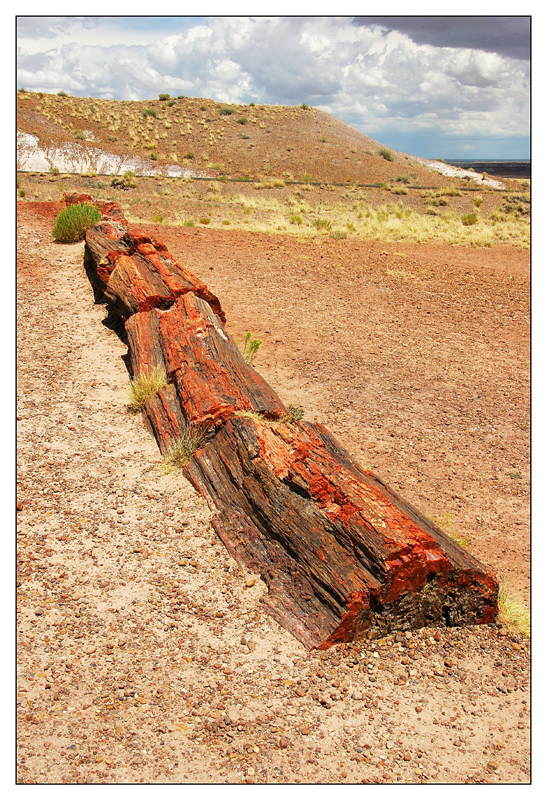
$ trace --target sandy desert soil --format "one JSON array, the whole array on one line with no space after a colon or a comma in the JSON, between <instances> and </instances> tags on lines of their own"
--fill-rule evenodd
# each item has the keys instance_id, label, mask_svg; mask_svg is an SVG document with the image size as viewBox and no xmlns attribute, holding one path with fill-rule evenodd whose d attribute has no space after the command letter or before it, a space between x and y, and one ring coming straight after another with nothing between
<instances>
[{"instance_id":1,"label":"sandy desert soil","mask_svg":"<svg viewBox=\"0 0 547 800\"><path fill-rule=\"evenodd\" d=\"M21 783L271 783L529 783L529 642L499 624L477 628L421 631L336 647L325 653L309 652L265 614L260 605L263 583L237 566L213 534L210 510L180 475L161 475L159 451L140 418L127 412L125 346L106 323L104 307L96 305L83 266L83 245L54 245L51 232L60 203L18 203L18 565L17 780ZM254 365L286 401L305 407L306 418L322 420L358 458L489 566L518 600L529 602L529 254L509 247L477 249L325 239L303 242L293 238L243 232L149 226L152 231L221 298L230 331L240 342L248 329L263 341Z\"/></svg>"}]
</instances>

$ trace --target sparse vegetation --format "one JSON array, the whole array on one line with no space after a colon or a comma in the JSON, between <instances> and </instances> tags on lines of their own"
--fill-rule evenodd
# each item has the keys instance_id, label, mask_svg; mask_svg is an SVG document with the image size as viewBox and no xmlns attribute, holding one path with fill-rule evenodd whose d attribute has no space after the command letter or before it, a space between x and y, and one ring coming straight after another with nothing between
<instances>
[{"instance_id":1,"label":"sparse vegetation","mask_svg":"<svg viewBox=\"0 0 547 800\"><path fill-rule=\"evenodd\" d=\"M286 415L280 418L280 421L286 423L294 423L302 420L305 414L305 410L303 408L295 406L294 404L289 404Z\"/></svg>"},{"instance_id":2,"label":"sparse vegetation","mask_svg":"<svg viewBox=\"0 0 547 800\"><path fill-rule=\"evenodd\" d=\"M156 395L163 387L167 385L167 377L164 367L156 367L148 374L141 373L130 382L129 391L129 408L133 411L141 411L147 400Z\"/></svg>"},{"instance_id":3,"label":"sparse vegetation","mask_svg":"<svg viewBox=\"0 0 547 800\"><path fill-rule=\"evenodd\" d=\"M261 344L261 340L252 338L252 334L248 331L246 334L244 345L242 353L245 363L251 366L255 356Z\"/></svg>"},{"instance_id":4,"label":"sparse vegetation","mask_svg":"<svg viewBox=\"0 0 547 800\"><path fill-rule=\"evenodd\" d=\"M192 425L188 425L183 434L179 437L175 438L171 441L169 449L164 458L164 462L162 466L162 473L167 474L176 470L186 467L197 451L206 443L209 431L206 428Z\"/></svg>"},{"instance_id":5,"label":"sparse vegetation","mask_svg":"<svg viewBox=\"0 0 547 800\"><path fill-rule=\"evenodd\" d=\"M327 219L323 218L319 218L313 221L313 226L319 230L324 230L329 231L332 227L332 223Z\"/></svg>"},{"instance_id":6,"label":"sparse vegetation","mask_svg":"<svg viewBox=\"0 0 547 800\"><path fill-rule=\"evenodd\" d=\"M500 617L506 625L509 630L527 637L530 637L530 627L531 623L530 610L520 601L513 599L507 587L506 581L502 579L500 582L498 598L499 611Z\"/></svg>"},{"instance_id":7,"label":"sparse vegetation","mask_svg":"<svg viewBox=\"0 0 547 800\"><path fill-rule=\"evenodd\" d=\"M434 239L452 244L487 246L500 242L529 247L529 182L514 181L515 191L495 194L480 187L471 199L463 179L447 187L435 173L424 174L424 168L406 173L387 162L397 160L391 150L378 146L375 151L331 134L330 127L324 127L319 112L313 111L313 127L306 135L309 146L299 138L310 116L300 107L289 107L229 105L196 98L157 101L125 102L34 93L18 94L21 112L33 112L30 131L41 137L40 114L48 126L55 122L74 139L83 133L88 140L126 157L130 153L158 165L157 181L168 165L179 164L187 171L191 161L197 170L216 170L219 181L252 181L255 188L264 190L264 202L254 205L248 191L242 207L229 191L203 195L193 176L170 178L170 193L179 203L179 210L159 208L154 190L146 197L148 177L137 178L139 188L124 211L133 222L149 220L151 211L183 224L185 218L209 217L211 226L229 225L258 231L283 232L302 237L328 232L336 239L346 231L358 238L368 237L390 241L428 241ZM288 181L305 183L299 190L310 197L311 202L283 208L272 196L271 189L284 188ZM367 201L356 196L361 182L374 184L398 202L386 206L379 193L373 191ZM341 165L355 152L359 161L358 172ZM334 202L320 208L319 198L327 192L333 193ZM273 150L264 150L264 136L266 130L271 131ZM323 166L338 172L332 184L322 172ZM329 217L330 229L315 226L314 220ZM329 140L329 160L318 161L327 151L317 143ZM425 193L416 186L431 182L434 188ZM302 178L294 174L300 165L307 170ZM221 210L206 207L205 203L223 204ZM342 191L333 184L347 182L348 190ZM52 168L50 181L55 182L59 169ZM252 131L249 142L239 141L247 135ZM31 193L25 184L26 198Z\"/></svg>"},{"instance_id":8,"label":"sparse vegetation","mask_svg":"<svg viewBox=\"0 0 547 800\"><path fill-rule=\"evenodd\" d=\"M99 220L101 215L96 206L86 202L86 203L74 205L68 207L60 212L56 220L53 230L53 237L57 242L64 243L75 243L83 240L87 230L95 225Z\"/></svg>"},{"instance_id":9,"label":"sparse vegetation","mask_svg":"<svg viewBox=\"0 0 547 800\"><path fill-rule=\"evenodd\" d=\"M133 171L128 170L121 176L113 176L111 183L113 187L122 189L126 190L130 188L134 188L138 185Z\"/></svg>"},{"instance_id":10,"label":"sparse vegetation","mask_svg":"<svg viewBox=\"0 0 547 800\"><path fill-rule=\"evenodd\" d=\"M462 218L462 224L465 226L475 225L478 221L478 216L475 212L464 215Z\"/></svg>"}]
</instances>

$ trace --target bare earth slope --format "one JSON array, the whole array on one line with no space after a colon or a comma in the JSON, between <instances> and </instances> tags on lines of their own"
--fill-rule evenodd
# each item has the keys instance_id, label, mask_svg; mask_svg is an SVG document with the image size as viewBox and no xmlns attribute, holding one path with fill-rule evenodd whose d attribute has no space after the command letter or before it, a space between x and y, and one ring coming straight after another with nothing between
<instances>
[{"instance_id":1,"label":"bare earth slope","mask_svg":"<svg viewBox=\"0 0 547 800\"><path fill-rule=\"evenodd\" d=\"M105 310L96 304L82 264L83 245L54 245L50 232L60 204L18 203L18 498L23 506L18 515L18 780L23 783L411 783L527 783L529 779L529 646L500 625L474 629L426 630L309 653L260 608L263 582L239 569L213 534L208 509L180 475L161 476L159 451L140 418L127 413L125 346L104 323ZM528 539L528 255L511 248L474 249L327 240L313 242L241 232L157 227L156 235L221 298L231 332L241 341L247 329L263 340L254 365L286 401L304 406L307 419L321 419L361 461L452 534L507 582L515 597L526 600L529 586Z\"/></svg>"}]
</instances>

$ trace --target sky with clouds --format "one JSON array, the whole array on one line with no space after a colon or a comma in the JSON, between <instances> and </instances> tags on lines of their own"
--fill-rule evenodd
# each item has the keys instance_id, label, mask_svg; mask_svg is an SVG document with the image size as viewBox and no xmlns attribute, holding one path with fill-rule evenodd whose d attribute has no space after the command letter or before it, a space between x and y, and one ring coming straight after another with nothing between
<instances>
[{"instance_id":1,"label":"sky with clouds","mask_svg":"<svg viewBox=\"0 0 547 800\"><path fill-rule=\"evenodd\" d=\"M528 17L290 17L235 16L231 17L58 17L19 16L17 20L17 86L30 90L126 100L152 99L160 93L210 98L219 102L299 105L302 101L333 115L393 149L429 158L529 158L530 119L530 21Z\"/></svg>"}]
</instances>

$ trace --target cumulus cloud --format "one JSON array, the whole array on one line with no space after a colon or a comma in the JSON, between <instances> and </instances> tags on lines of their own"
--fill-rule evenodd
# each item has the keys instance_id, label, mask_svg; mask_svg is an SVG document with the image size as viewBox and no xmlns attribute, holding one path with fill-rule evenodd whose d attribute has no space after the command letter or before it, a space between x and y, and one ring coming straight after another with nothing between
<instances>
[{"instance_id":1,"label":"cumulus cloud","mask_svg":"<svg viewBox=\"0 0 547 800\"><path fill-rule=\"evenodd\" d=\"M149 18L147 27L140 18L20 18L18 24L18 86L51 92L62 89L79 95L126 99L146 99L162 93L212 98L224 102L295 104L305 102L333 114L378 139L377 132L400 132L402 120L406 131L433 130L455 136L455 131L493 137L507 135L508 121L516 136L528 136L529 63L514 54L522 52L522 26L516 25L511 45L503 42L509 35L507 27L478 25L472 36L468 20L457 30L420 18L358 18L324 17L268 17L158 18Z\"/></svg>"}]
</instances>

